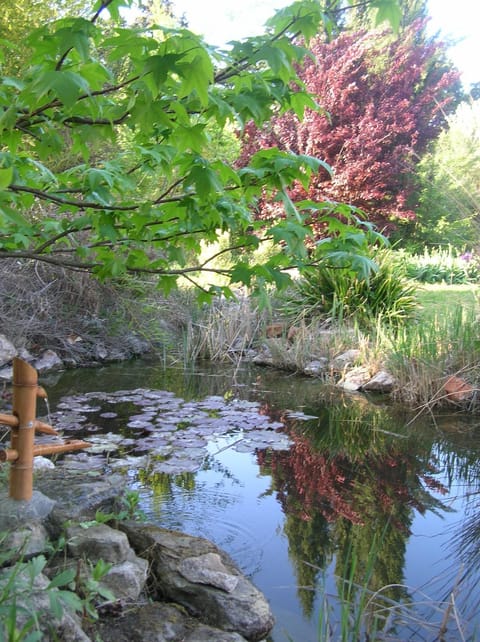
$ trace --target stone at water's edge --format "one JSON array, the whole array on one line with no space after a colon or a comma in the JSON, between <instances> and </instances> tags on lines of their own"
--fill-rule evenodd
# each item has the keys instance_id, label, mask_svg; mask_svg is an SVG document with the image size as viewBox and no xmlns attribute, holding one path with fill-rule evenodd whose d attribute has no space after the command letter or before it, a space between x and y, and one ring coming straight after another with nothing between
<instances>
[{"instance_id":1,"label":"stone at water's edge","mask_svg":"<svg viewBox=\"0 0 480 642\"><path fill-rule=\"evenodd\" d=\"M204 584L219 588L229 593L234 591L237 586L239 581L238 576L229 572L222 562L221 557L216 553L210 552L202 555L188 557L183 559L178 568L180 574L193 583Z\"/></svg>"},{"instance_id":2,"label":"stone at water's edge","mask_svg":"<svg viewBox=\"0 0 480 642\"><path fill-rule=\"evenodd\" d=\"M17 356L18 352L12 342L8 340L6 336L0 333L0 367L1 367L10 362L13 358Z\"/></svg>"},{"instance_id":3,"label":"stone at water's edge","mask_svg":"<svg viewBox=\"0 0 480 642\"><path fill-rule=\"evenodd\" d=\"M446 400L455 403L467 401L472 397L474 391L472 386L468 382L461 378L456 376L449 376L443 384L442 391L445 396Z\"/></svg>"},{"instance_id":4,"label":"stone at water's edge","mask_svg":"<svg viewBox=\"0 0 480 642\"><path fill-rule=\"evenodd\" d=\"M182 605L193 615L201 618L203 622L213 625L227 631L238 633L248 640L257 641L265 637L273 627L274 619L268 603L261 592L240 572L230 557L208 540L161 528L154 525L140 524L136 522L124 522L119 527L126 533L131 545L137 554L148 559L151 565L151 576L155 582L151 589L167 599ZM199 558L194 564L198 566L203 559L207 566L207 572L200 575L192 562L192 558ZM210 577L210 583L205 583L206 576Z\"/></svg>"},{"instance_id":5,"label":"stone at water's edge","mask_svg":"<svg viewBox=\"0 0 480 642\"><path fill-rule=\"evenodd\" d=\"M359 366L357 366L346 372L342 378L337 384L337 386L345 390L353 392L360 390L371 378L368 368Z\"/></svg>"},{"instance_id":6,"label":"stone at water's edge","mask_svg":"<svg viewBox=\"0 0 480 642\"><path fill-rule=\"evenodd\" d=\"M64 368L64 364L56 352L52 350L45 350L38 359L35 360L32 365L36 369L38 373L41 373L53 370L56 370Z\"/></svg>"},{"instance_id":7,"label":"stone at water's edge","mask_svg":"<svg viewBox=\"0 0 480 642\"><path fill-rule=\"evenodd\" d=\"M384 370L380 370L366 383L362 386L362 390L367 391L371 391L385 393L391 393L395 385L395 379L391 374Z\"/></svg>"},{"instance_id":8,"label":"stone at water's edge","mask_svg":"<svg viewBox=\"0 0 480 642\"><path fill-rule=\"evenodd\" d=\"M154 602L143 606L130 608L123 614L101 622L96 628L103 642L242 642L246 642L245 638L237 633L227 632L200 623L187 615L182 607L172 604Z\"/></svg>"},{"instance_id":9,"label":"stone at water's edge","mask_svg":"<svg viewBox=\"0 0 480 642\"><path fill-rule=\"evenodd\" d=\"M4 366L12 360L18 353L18 352L14 345L2 334L0 334L0 367Z\"/></svg>"}]
</instances>

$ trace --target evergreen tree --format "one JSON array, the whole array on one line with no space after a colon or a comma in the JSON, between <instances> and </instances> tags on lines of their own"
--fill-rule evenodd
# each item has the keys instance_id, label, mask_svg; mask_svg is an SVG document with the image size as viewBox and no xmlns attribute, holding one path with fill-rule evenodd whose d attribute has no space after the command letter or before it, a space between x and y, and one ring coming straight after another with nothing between
<instances>
[{"instance_id":1,"label":"evergreen tree","mask_svg":"<svg viewBox=\"0 0 480 642\"><path fill-rule=\"evenodd\" d=\"M352 6L350 11L345 12L346 17L345 28L350 31L370 30L376 28L376 16L377 10L367 3L359 3ZM402 31L414 22L418 20L425 20L428 16L428 0L399 0L399 4L401 12L401 17L399 23L400 31Z\"/></svg>"}]
</instances>

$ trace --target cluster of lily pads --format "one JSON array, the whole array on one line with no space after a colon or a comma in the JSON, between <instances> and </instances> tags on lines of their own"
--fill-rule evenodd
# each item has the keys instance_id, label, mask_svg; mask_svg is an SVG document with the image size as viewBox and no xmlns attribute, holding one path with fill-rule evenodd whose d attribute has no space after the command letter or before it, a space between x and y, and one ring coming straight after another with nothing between
<instances>
[{"instance_id":1,"label":"cluster of lily pads","mask_svg":"<svg viewBox=\"0 0 480 642\"><path fill-rule=\"evenodd\" d=\"M272 421L267 414L262 414L262 406L258 402L218 396L209 396L201 400L187 401L168 391L138 388L134 390L110 392L91 392L63 397L48 419L64 438L79 437L91 443L89 450L65 458L74 466L90 468L96 463L100 466L119 467L134 469L148 466L152 472L175 474L186 472L195 472L200 469L209 453L208 447L217 440L240 452L253 452L258 449L287 450L291 443L284 431L284 424L279 421Z\"/></svg>"}]
</instances>

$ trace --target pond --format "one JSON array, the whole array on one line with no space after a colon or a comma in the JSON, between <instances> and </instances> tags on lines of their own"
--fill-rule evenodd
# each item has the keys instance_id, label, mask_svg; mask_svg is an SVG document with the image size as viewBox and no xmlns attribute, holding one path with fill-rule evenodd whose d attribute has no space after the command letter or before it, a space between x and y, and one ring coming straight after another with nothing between
<instances>
[{"instance_id":1,"label":"pond","mask_svg":"<svg viewBox=\"0 0 480 642\"><path fill-rule=\"evenodd\" d=\"M174 368L145 360L96 369L69 371L55 377L43 377L40 382L48 390L53 424L63 429L66 436L90 438L96 446L86 454L69 455L80 465L127 469L131 487L139 491L143 512L159 525L206 537L224 549L267 597L277 620L269 642L310 642L357 639L356 632L383 629L384 640L469 640L480 623L478 586L480 554L480 431L477 419L453 411L433 416L429 412L407 411L384 398L342 393L315 380L263 368L208 365L192 369Z\"/></svg>"}]
</instances>

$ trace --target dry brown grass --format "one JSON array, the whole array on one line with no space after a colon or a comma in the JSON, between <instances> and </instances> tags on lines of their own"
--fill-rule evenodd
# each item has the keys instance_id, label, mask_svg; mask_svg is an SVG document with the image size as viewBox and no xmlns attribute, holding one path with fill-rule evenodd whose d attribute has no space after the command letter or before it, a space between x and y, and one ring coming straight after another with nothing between
<instances>
[{"instance_id":1,"label":"dry brown grass","mask_svg":"<svg viewBox=\"0 0 480 642\"><path fill-rule=\"evenodd\" d=\"M187 336L186 355L189 360L208 359L215 361L229 361L236 362L252 345L264 322L264 316L254 304L248 298L243 298L237 301L230 301L220 300L215 302L201 314L199 319L190 323Z\"/></svg>"},{"instance_id":2,"label":"dry brown grass","mask_svg":"<svg viewBox=\"0 0 480 642\"><path fill-rule=\"evenodd\" d=\"M178 297L169 305L152 283L131 280L115 283L103 283L86 273L66 270L42 263L32 261L2 260L0 264L0 332L5 335L19 348L25 348L33 352L49 349L55 350L63 360L72 364L80 364L94 360L96 351L100 346L108 351L117 348L127 354L134 354L139 344L138 340L152 348L162 343L179 344L171 337L186 327L191 315L187 296Z\"/></svg>"}]
</instances>

